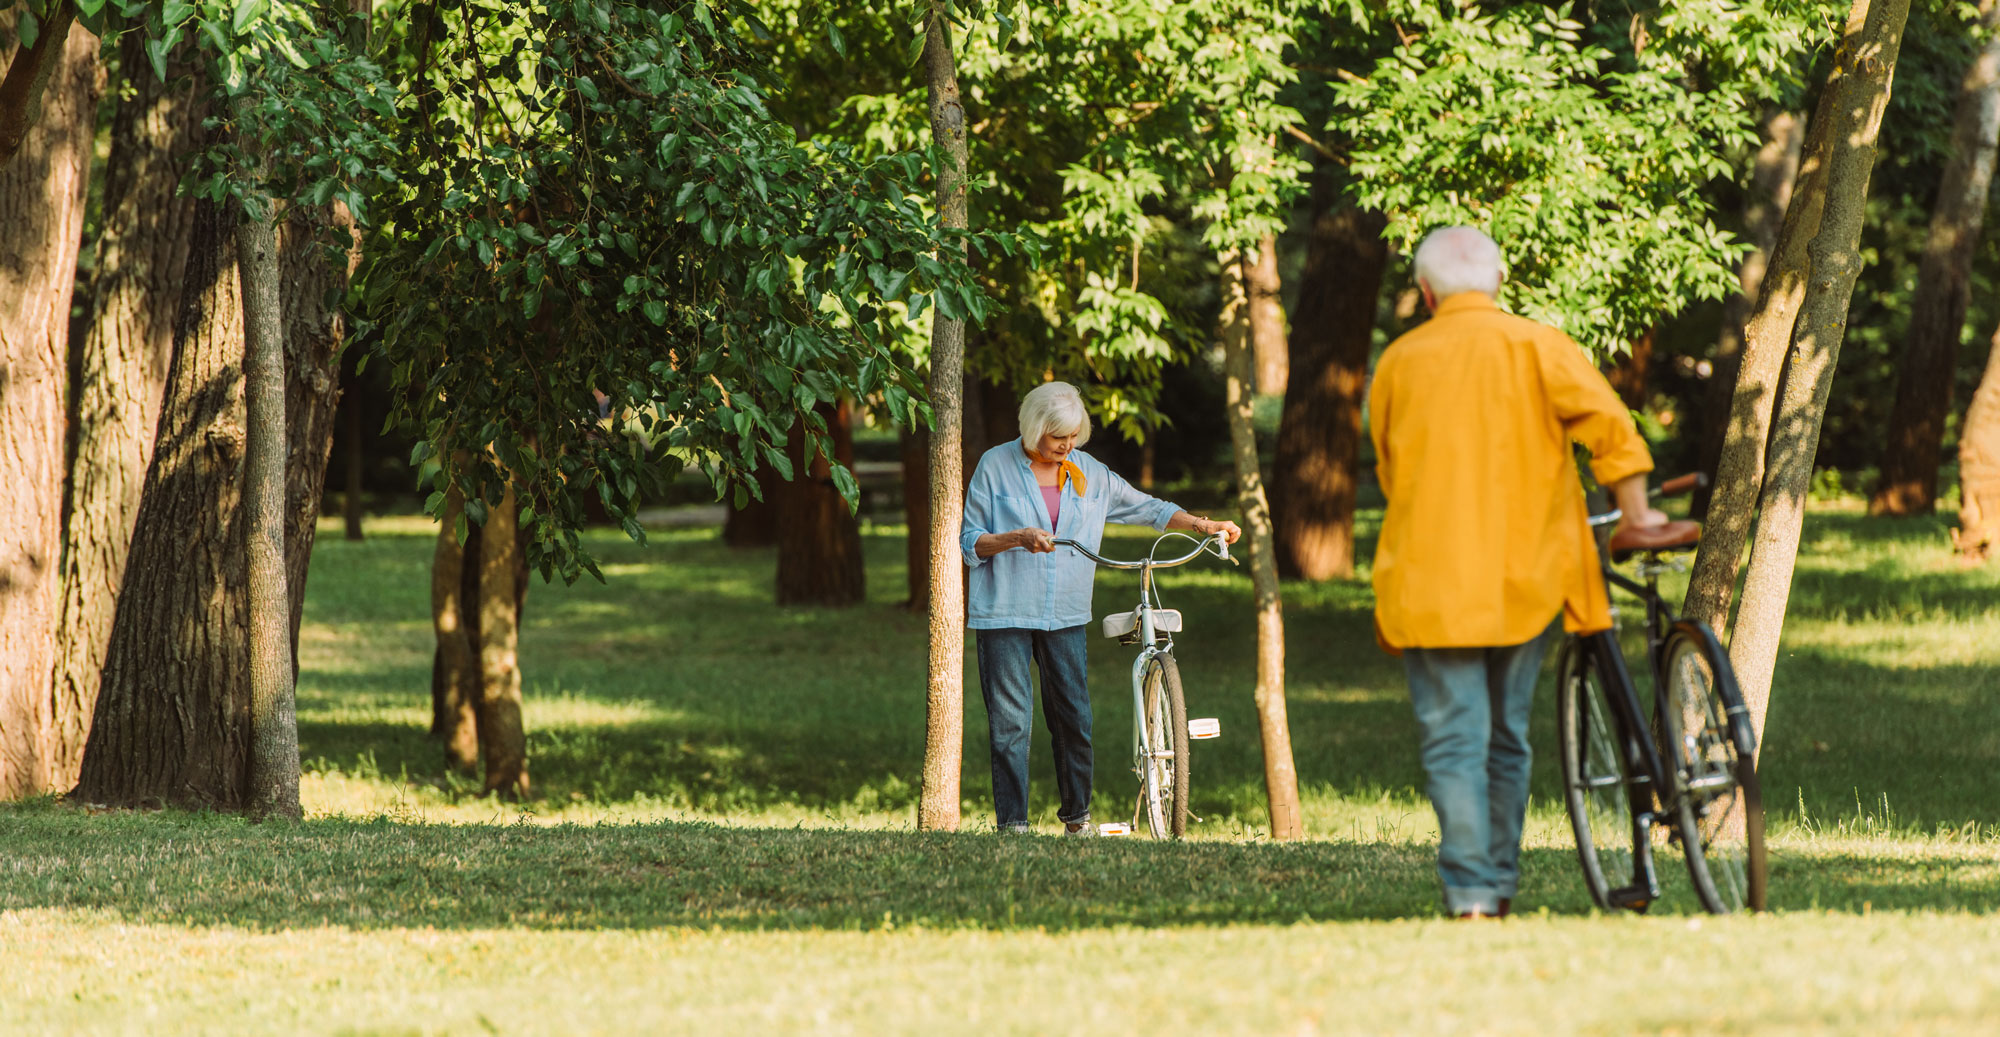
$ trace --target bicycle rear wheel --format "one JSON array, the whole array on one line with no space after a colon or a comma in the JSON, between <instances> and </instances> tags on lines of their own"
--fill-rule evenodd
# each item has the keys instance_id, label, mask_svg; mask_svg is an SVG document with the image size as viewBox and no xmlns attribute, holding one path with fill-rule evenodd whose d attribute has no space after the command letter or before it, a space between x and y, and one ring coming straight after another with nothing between
<instances>
[{"instance_id":1,"label":"bicycle rear wheel","mask_svg":"<svg viewBox=\"0 0 2000 1037\"><path fill-rule=\"evenodd\" d=\"M1575 835L1578 855L1588 890L1599 907L1611 910L1610 890L1630 881L1633 874L1633 819L1629 798L1629 767L1620 725L1606 694L1611 684L1601 663L1578 638L1565 639L1558 661L1557 705L1561 771L1566 804Z\"/></svg>"},{"instance_id":2,"label":"bicycle rear wheel","mask_svg":"<svg viewBox=\"0 0 2000 1037\"><path fill-rule=\"evenodd\" d=\"M1143 742L1141 748L1141 810L1152 836L1157 839L1178 839L1184 835L1189 814L1190 762L1188 730L1183 692L1176 660L1170 651L1156 656L1147 666L1143 686Z\"/></svg>"},{"instance_id":3,"label":"bicycle rear wheel","mask_svg":"<svg viewBox=\"0 0 2000 1037\"><path fill-rule=\"evenodd\" d=\"M1765 909L1767 876L1764 810L1754 760L1754 736L1728 661L1710 630L1698 623L1683 621L1672 629L1664 646L1659 728L1665 756L1675 775L1684 854L1697 897L1711 914Z\"/></svg>"}]
</instances>

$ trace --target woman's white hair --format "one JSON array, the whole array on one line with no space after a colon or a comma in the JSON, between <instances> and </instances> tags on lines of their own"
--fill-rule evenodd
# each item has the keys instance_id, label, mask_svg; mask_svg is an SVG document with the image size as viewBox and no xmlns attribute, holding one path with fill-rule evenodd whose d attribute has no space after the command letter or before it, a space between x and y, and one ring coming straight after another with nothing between
<instances>
[{"instance_id":1,"label":"woman's white hair","mask_svg":"<svg viewBox=\"0 0 2000 1037\"><path fill-rule=\"evenodd\" d=\"M1470 226L1449 226L1432 231L1417 248L1413 262L1416 278L1428 286L1434 299L1439 301L1464 292L1477 292L1496 297L1502 278L1500 247L1486 234Z\"/></svg>"},{"instance_id":2,"label":"woman's white hair","mask_svg":"<svg viewBox=\"0 0 2000 1037\"><path fill-rule=\"evenodd\" d=\"M1023 396L1018 415L1018 422L1024 442L1029 448L1035 447L1044 435L1064 436L1075 434L1079 448L1089 441L1091 426L1087 410L1077 389L1068 382L1050 381L1036 387Z\"/></svg>"}]
</instances>

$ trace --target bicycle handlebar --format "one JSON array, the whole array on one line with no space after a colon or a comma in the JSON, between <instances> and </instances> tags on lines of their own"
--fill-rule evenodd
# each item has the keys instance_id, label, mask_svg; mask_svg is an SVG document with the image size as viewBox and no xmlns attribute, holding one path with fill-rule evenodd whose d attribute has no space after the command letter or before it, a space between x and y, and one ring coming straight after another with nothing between
<instances>
[{"instance_id":1,"label":"bicycle handlebar","mask_svg":"<svg viewBox=\"0 0 2000 1037\"><path fill-rule=\"evenodd\" d=\"M1117 569L1164 568L1184 564L1205 553L1213 553L1222 559L1238 565L1237 560L1229 556L1227 542L1221 539L1221 534L1212 534L1199 541L1194 549L1180 558L1167 560L1120 561L1102 557L1074 540L1067 538L1057 538L1051 541L1054 546L1065 546L1073 548L1097 565ZM1209 550L1212 542L1216 550Z\"/></svg>"}]
</instances>

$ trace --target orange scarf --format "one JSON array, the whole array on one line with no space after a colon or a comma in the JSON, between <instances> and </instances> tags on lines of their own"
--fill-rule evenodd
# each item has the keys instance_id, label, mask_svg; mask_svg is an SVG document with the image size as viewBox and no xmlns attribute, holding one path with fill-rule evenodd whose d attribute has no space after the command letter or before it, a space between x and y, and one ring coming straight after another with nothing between
<instances>
[{"instance_id":1,"label":"orange scarf","mask_svg":"<svg viewBox=\"0 0 2000 1037\"><path fill-rule=\"evenodd\" d=\"M1087 483L1081 468L1075 463L1065 458L1059 466L1057 486L1060 491L1066 480L1074 480L1079 497L1084 495ZM1032 461L1045 464L1057 463L1024 444L1023 446L1026 454Z\"/></svg>"}]
</instances>

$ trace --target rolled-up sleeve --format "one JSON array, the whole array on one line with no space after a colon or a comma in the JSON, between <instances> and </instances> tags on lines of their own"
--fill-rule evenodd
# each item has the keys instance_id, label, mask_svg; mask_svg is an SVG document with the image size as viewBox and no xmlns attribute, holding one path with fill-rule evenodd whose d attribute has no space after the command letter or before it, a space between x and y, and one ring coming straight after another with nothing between
<instances>
[{"instance_id":1,"label":"rolled-up sleeve","mask_svg":"<svg viewBox=\"0 0 2000 1037\"><path fill-rule=\"evenodd\" d=\"M1599 483L1608 486L1630 476L1653 471L1654 464L1644 439L1638 432L1629 410L1597 369L1590 364L1579 347L1566 336L1556 334L1536 343L1544 386L1554 410L1570 438L1590 450L1592 472Z\"/></svg>"},{"instance_id":2,"label":"rolled-up sleeve","mask_svg":"<svg viewBox=\"0 0 2000 1037\"><path fill-rule=\"evenodd\" d=\"M965 564L974 568L987 562L976 554L976 544L981 535L995 531L990 528L994 514L993 483L990 468L982 459L967 489L961 525L960 545Z\"/></svg>"},{"instance_id":3,"label":"rolled-up sleeve","mask_svg":"<svg viewBox=\"0 0 2000 1037\"><path fill-rule=\"evenodd\" d=\"M1133 487L1120 476L1106 468L1101 474L1107 481L1106 522L1148 525L1157 530L1165 530L1175 514L1181 510L1176 504L1156 498Z\"/></svg>"}]
</instances>

